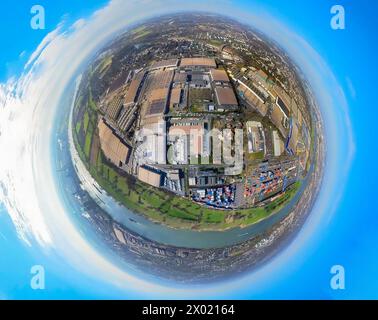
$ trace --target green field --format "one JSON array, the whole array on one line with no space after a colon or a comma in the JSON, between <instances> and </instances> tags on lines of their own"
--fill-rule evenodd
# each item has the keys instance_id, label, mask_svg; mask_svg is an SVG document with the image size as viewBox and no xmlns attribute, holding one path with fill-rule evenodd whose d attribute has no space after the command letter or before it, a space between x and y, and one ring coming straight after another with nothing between
<instances>
[{"instance_id":1,"label":"green field","mask_svg":"<svg viewBox=\"0 0 378 320\"><path fill-rule=\"evenodd\" d=\"M91 147L92 138L93 136L93 129L91 123L88 127L88 129L85 138L84 152L87 158L89 159Z\"/></svg>"},{"instance_id":2,"label":"green field","mask_svg":"<svg viewBox=\"0 0 378 320\"><path fill-rule=\"evenodd\" d=\"M246 155L247 159L252 161L255 160L260 160L264 159L264 151L260 151L258 152L248 153L247 151Z\"/></svg>"},{"instance_id":3,"label":"green field","mask_svg":"<svg viewBox=\"0 0 378 320\"><path fill-rule=\"evenodd\" d=\"M201 89L191 88L189 91L189 103L191 111L195 113L199 113L207 111L204 107L205 105L205 101L212 101L211 89Z\"/></svg>"},{"instance_id":4,"label":"green field","mask_svg":"<svg viewBox=\"0 0 378 320\"><path fill-rule=\"evenodd\" d=\"M144 37L152 33L152 30L148 30L147 28L142 26L134 30L133 35L133 40L139 40Z\"/></svg>"},{"instance_id":5,"label":"green field","mask_svg":"<svg viewBox=\"0 0 378 320\"><path fill-rule=\"evenodd\" d=\"M77 135L80 131L81 127L81 122L77 122L76 125L75 130L76 128L76 130Z\"/></svg>"},{"instance_id":6,"label":"green field","mask_svg":"<svg viewBox=\"0 0 378 320\"><path fill-rule=\"evenodd\" d=\"M113 56L112 55L108 55L110 56L105 57L99 64L95 69L94 71L99 73L100 75L100 77L102 77L110 67L112 63Z\"/></svg>"},{"instance_id":7,"label":"green field","mask_svg":"<svg viewBox=\"0 0 378 320\"><path fill-rule=\"evenodd\" d=\"M208 43L214 46L219 47L223 45L224 43L223 41L219 40L211 39L213 40L208 41Z\"/></svg>"}]
</instances>

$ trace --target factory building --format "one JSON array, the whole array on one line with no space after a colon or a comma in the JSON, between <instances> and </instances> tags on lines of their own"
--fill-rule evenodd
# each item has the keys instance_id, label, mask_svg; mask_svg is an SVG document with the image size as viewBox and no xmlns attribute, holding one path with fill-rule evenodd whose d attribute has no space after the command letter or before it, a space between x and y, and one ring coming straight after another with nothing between
<instances>
[{"instance_id":1,"label":"factory building","mask_svg":"<svg viewBox=\"0 0 378 320\"><path fill-rule=\"evenodd\" d=\"M163 179L163 174L161 173L157 170L150 167L145 166L141 166L138 170L138 179L141 181L154 187L159 187L162 185Z\"/></svg>"},{"instance_id":2,"label":"factory building","mask_svg":"<svg viewBox=\"0 0 378 320\"><path fill-rule=\"evenodd\" d=\"M124 104L127 106L136 102L140 93L141 89L145 76L145 72L140 72L136 74L135 74L133 79L125 96Z\"/></svg>"},{"instance_id":3,"label":"factory building","mask_svg":"<svg viewBox=\"0 0 378 320\"><path fill-rule=\"evenodd\" d=\"M198 57L194 57L196 58L182 58L181 60L180 67L186 69L190 69L209 68L216 68L217 66L214 58Z\"/></svg>"},{"instance_id":4,"label":"factory building","mask_svg":"<svg viewBox=\"0 0 378 320\"><path fill-rule=\"evenodd\" d=\"M101 119L98 124L100 144L103 152L106 158L116 166L121 167L128 163L131 149L115 132L110 126L110 125L106 123L104 119Z\"/></svg>"},{"instance_id":5,"label":"factory building","mask_svg":"<svg viewBox=\"0 0 378 320\"><path fill-rule=\"evenodd\" d=\"M229 82L229 78L226 71L221 69L211 69L210 72L211 79L213 82L220 83L227 83Z\"/></svg>"},{"instance_id":6,"label":"factory building","mask_svg":"<svg viewBox=\"0 0 378 320\"><path fill-rule=\"evenodd\" d=\"M176 68L178 64L179 60L177 59L166 59L168 60L163 60L155 62L150 66L149 70L152 71L159 69L174 68Z\"/></svg>"},{"instance_id":7,"label":"factory building","mask_svg":"<svg viewBox=\"0 0 378 320\"><path fill-rule=\"evenodd\" d=\"M238 102L233 89L231 87L227 86L216 86L215 89L215 93L218 106L218 110L221 108L227 109L232 108L234 108L238 106Z\"/></svg>"}]
</instances>

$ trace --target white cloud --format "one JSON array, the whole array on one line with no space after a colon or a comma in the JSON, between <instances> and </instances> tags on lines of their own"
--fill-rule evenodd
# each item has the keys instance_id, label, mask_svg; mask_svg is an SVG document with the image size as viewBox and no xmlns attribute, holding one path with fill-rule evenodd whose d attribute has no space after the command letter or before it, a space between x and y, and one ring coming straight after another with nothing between
<instances>
[{"instance_id":1,"label":"white cloud","mask_svg":"<svg viewBox=\"0 0 378 320\"><path fill-rule=\"evenodd\" d=\"M78 19L74 24L73 22L72 28L75 30L81 29L85 24L86 23L85 19Z\"/></svg>"},{"instance_id":2,"label":"white cloud","mask_svg":"<svg viewBox=\"0 0 378 320\"><path fill-rule=\"evenodd\" d=\"M61 30L61 25L62 27L61 23L57 28L52 31L53 32L48 33L41 43L38 45L37 49L33 52L25 66L25 70L26 69L37 59L40 54L59 34Z\"/></svg>"}]
</instances>

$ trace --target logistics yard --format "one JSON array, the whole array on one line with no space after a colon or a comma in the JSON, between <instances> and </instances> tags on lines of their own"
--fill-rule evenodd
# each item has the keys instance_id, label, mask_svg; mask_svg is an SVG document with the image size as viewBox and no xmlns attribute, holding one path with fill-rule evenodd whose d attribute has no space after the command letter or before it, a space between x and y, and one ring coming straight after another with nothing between
<instances>
[{"instance_id":1,"label":"logistics yard","mask_svg":"<svg viewBox=\"0 0 378 320\"><path fill-rule=\"evenodd\" d=\"M253 38L249 39L232 29L220 32L216 27L210 27L206 33L200 27L191 34L183 34L179 28L167 27L163 36L155 37L152 26L146 26L139 30L135 29L128 37L131 46L126 56L127 64L113 70L115 54L99 58L86 75L87 85L81 88L75 104L73 134L76 149L90 173L104 190L123 205L155 221L177 228L191 228L197 230L219 230L253 224L275 213L289 203L299 189L309 167L312 133L310 118L305 101L294 85L298 82L286 80L292 76L285 66L275 66L276 75L256 55L248 56L245 52L256 46ZM273 54L264 52L273 61L279 61Z\"/></svg>"}]
</instances>

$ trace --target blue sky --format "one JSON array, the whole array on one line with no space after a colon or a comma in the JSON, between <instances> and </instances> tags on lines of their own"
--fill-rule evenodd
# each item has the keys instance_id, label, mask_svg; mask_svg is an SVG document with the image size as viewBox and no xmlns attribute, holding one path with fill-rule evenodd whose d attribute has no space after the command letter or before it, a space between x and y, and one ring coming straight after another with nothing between
<instances>
[{"instance_id":1,"label":"blue sky","mask_svg":"<svg viewBox=\"0 0 378 320\"><path fill-rule=\"evenodd\" d=\"M26 62L28 57L34 50L45 36L51 31L56 28L57 24L63 19L71 23L81 17L86 16L107 3L107 0L83 0L79 1L73 0L59 1L43 0L39 1L29 0L17 1L16 5L14 1L6 0L1 2L2 14L0 21L2 44L1 42L2 51L0 54L0 80L4 80L15 73L20 72L23 64L19 62ZM43 30L33 30L30 26L31 13L30 12L31 7L37 4L41 5L45 8L46 16L46 28ZM20 54L25 51L26 54L20 59Z\"/></svg>"},{"instance_id":2,"label":"blue sky","mask_svg":"<svg viewBox=\"0 0 378 320\"><path fill-rule=\"evenodd\" d=\"M260 293L245 288L231 292L229 297L242 298L377 298L378 282L376 275L378 268L378 239L376 231L378 224L378 212L374 203L377 174L374 166L367 166L378 157L377 144L374 131L378 114L374 94L375 90L377 65L376 53L378 48L376 14L378 10L378 1L358 0L335 1L265 0L263 1L235 1L235 5L246 12L260 9L268 12L275 18L306 39L330 67L337 80L346 94L356 150L352 164L343 191L341 199L331 220L325 227L318 247L313 245L314 252L308 260L294 266L289 279L281 279ZM3 17L0 21L1 42L0 61L0 82L20 73L25 62L47 33L53 30L63 18L70 24L81 17L85 17L106 3L98 0L38 1L46 9L46 30L31 30L30 25L30 9L36 2L28 0L16 2L7 0L2 2ZM10 218L0 208L0 298L77 298L108 297L104 290L93 291L94 284L80 274L72 274L72 278L64 274L50 272L48 277L51 290L40 292L31 290L29 284L29 266L36 263L44 263L44 255L39 256L37 252L32 252L18 239ZM332 291L329 287L329 267L334 264L344 264L347 274L347 289L343 291ZM346 30L335 31L330 28L330 7L335 4L343 4L346 11ZM79 276L81 280L80 288L73 285ZM113 289L110 297L119 297L117 290ZM136 297L135 293L129 293L124 297ZM338 166L343 167L344 163L340 161Z\"/></svg>"}]
</instances>

